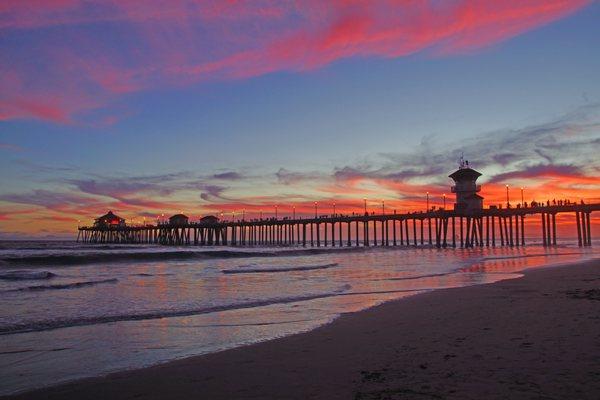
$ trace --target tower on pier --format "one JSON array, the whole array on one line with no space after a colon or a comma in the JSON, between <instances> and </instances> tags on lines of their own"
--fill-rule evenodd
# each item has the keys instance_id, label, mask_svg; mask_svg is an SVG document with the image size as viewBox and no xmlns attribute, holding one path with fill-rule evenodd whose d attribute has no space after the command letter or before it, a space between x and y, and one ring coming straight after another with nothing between
<instances>
[{"instance_id":1,"label":"tower on pier","mask_svg":"<svg viewBox=\"0 0 600 400\"><path fill-rule=\"evenodd\" d=\"M456 194L456 201L454 207L455 211L464 211L466 212L482 210L483 208L483 197L478 194L481 189L481 185L477 185L476 181L482 174L470 167L468 161L461 156L459 164L459 169L450 175L448 176L453 179L455 183L455 185L451 187L451 192Z\"/></svg>"}]
</instances>

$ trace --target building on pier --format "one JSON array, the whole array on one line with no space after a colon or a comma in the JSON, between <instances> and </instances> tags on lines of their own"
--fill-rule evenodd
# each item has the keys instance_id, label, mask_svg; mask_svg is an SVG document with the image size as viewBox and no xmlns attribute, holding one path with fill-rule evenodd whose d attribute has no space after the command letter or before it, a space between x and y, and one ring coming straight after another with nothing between
<instances>
[{"instance_id":1,"label":"building on pier","mask_svg":"<svg viewBox=\"0 0 600 400\"><path fill-rule=\"evenodd\" d=\"M453 179L455 183L455 185L451 187L451 191L456 194L456 202L453 208L457 211L464 212L469 212L478 211L483 209L483 197L478 194L482 187L475 182L482 174L474 169L470 168L468 161L461 157L458 170L448 176Z\"/></svg>"},{"instance_id":2,"label":"building on pier","mask_svg":"<svg viewBox=\"0 0 600 400\"><path fill-rule=\"evenodd\" d=\"M210 215L208 216L203 217L200 219L200 223L204 225L209 225L216 224L220 221L219 220L216 216Z\"/></svg>"},{"instance_id":3,"label":"building on pier","mask_svg":"<svg viewBox=\"0 0 600 400\"><path fill-rule=\"evenodd\" d=\"M125 227L126 223L125 219L115 215L112 211L108 211L108 213L99 217L95 219L94 226L99 228L116 227Z\"/></svg>"},{"instance_id":4,"label":"building on pier","mask_svg":"<svg viewBox=\"0 0 600 400\"><path fill-rule=\"evenodd\" d=\"M189 222L189 217L181 213L173 215L169 219L169 224L173 226L178 226L187 225Z\"/></svg>"}]
</instances>

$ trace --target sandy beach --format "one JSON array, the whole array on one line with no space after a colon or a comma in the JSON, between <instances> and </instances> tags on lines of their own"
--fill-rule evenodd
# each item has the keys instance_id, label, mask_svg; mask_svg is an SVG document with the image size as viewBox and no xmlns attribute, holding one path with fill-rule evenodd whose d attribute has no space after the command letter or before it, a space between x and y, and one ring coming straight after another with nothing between
<instances>
[{"instance_id":1,"label":"sandy beach","mask_svg":"<svg viewBox=\"0 0 600 400\"><path fill-rule=\"evenodd\" d=\"M22 394L13 398L22 399L177 399L188 398L211 399L516 399L598 399L600 395L600 259L580 264L527 271L522 278L485 285L435 291L389 303L358 313L344 315L332 323L307 333L212 354L185 359L140 370L122 372Z\"/></svg>"}]
</instances>

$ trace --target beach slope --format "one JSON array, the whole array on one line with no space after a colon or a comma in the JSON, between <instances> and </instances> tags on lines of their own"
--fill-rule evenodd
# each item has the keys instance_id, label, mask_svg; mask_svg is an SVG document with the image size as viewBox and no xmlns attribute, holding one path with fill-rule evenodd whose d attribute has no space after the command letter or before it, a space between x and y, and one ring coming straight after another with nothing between
<instances>
[{"instance_id":1,"label":"beach slope","mask_svg":"<svg viewBox=\"0 0 600 400\"><path fill-rule=\"evenodd\" d=\"M600 259L581 264L528 271L523 278L486 285L436 291L385 304L359 313L345 315L330 324L307 333L212 354L190 358L140 370L122 372L27 393L14 397L21 399L248 399L594 399L600 398Z\"/></svg>"}]
</instances>

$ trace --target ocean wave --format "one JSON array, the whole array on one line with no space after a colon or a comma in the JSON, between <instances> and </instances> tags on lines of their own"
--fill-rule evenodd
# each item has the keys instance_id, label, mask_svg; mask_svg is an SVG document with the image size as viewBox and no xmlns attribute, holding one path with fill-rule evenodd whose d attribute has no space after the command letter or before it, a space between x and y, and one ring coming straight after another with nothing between
<instances>
[{"instance_id":1,"label":"ocean wave","mask_svg":"<svg viewBox=\"0 0 600 400\"><path fill-rule=\"evenodd\" d=\"M417 276L409 277L398 277L394 278L380 279L382 280L397 281L412 280L416 280L424 278L431 278L436 277L447 276L452 274L456 272L452 271L449 271L451 272L444 273L430 274Z\"/></svg>"},{"instance_id":2,"label":"ocean wave","mask_svg":"<svg viewBox=\"0 0 600 400\"><path fill-rule=\"evenodd\" d=\"M20 270L15 271L9 271L0 273L0 280L8 280L12 281L23 280L43 280L52 278L56 276L54 273L47 271L38 271Z\"/></svg>"},{"instance_id":3,"label":"ocean wave","mask_svg":"<svg viewBox=\"0 0 600 400\"><path fill-rule=\"evenodd\" d=\"M301 248L281 248L256 251L232 250L225 249L219 250L169 250L165 247L163 252L158 250L133 252L118 252L112 251L75 254L52 254L17 256L11 256L3 257L0 261L10 265L26 265L30 266L53 265L75 265L110 262L109 263L139 261L155 262L162 261L182 261L223 258L247 258L301 256L342 252L356 252L373 251L377 249L367 248L322 248L318 249L312 248L307 249Z\"/></svg>"},{"instance_id":4,"label":"ocean wave","mask_svg":"<svg viewBox=\"0 0 600 400\"><path fill-rule=\"evenodd\" d=\"M100 284L117 283L119 279L114 278L110 279L101 280L93 281L87 281L70 283L64 284L42 285L29 286L27 287L11 290L12 291L39 291L50 290L73 289L92 286Z\"/></svg>"},{"instance_id":5,"label":"ocean wave","mask_svg":"<svg viewBox=\"0 0 600 400\"><path fill-rule=\"evenodd\" d=\"M87 250L85 249L95 250L102 249L115 250L138 249L142 247L155 247L159 245L142 245L120 244L84 244L73 242L69 242L63 245L57 245L52 242L47 243L41 243L34 245L15 245L9 246L0 244L0 250L13 251L41 251L45 250L54 251L65 250L69 251L78 250Z\"/></svg>"},{"instance_id":6,"label":"ocean wave","mask_svg":"<svg viewBox=\"0 0 600 400\"><path fill-rule=\"evenodd\" d=\"M302 271L308 271L313 270L326 269L337 266L337 263L329 263L331 264L316 265L294 266L285 266L274 268L255 268L255 265L251 265L252 268L248 268L248 266L237 267L241 269L228 269L220 271L225 274L235 274L258 273L277 273L281 272Z\"/></svg>"},{"instance_id":7,"label":"ocean wave","mask_svg":"<svg viewBox=\"0 0 600 400\"><path fill-rule=\"evenodd\" d=\"M225 305L194 309L157 311L137 314L129 314L109 315L85 318L63 319L42 321L28 322L11 325L0 326L0 335L4 335L37 331L44 331L70 327L96 325L115 322L148 320L166 318L191 316L211 313L260 307L278 304L285 304L341 296L363 295L374 294L409 293L416 293L432 289L403 289L401 290L367 291L361 292L346 292L342 293L338 291L327 293L292 297L276 298Z\"/></svg>"},{"instance_id":8,"label":"ocean wave","mask_svg":"<svg viewBox=\"0 0 600 400\"><path fill-rule=\"evenodd\" d=\"M215 251L181 251L147 252L117 253L113 252L84 254L54 255L50 254L46 255L42 255L17 257L7 257L3 260L10 264L43 265L75 265L108 262L147 261L169 261L202 259L221 258L267 257L279 255L275 252L252 252L236 251L219 250Z\"/></svg>"},{"instance_id":9,"label":"ocean wave","mask_svg":"<svg viewBox=\"0 0 600 400\"><path fill-rule=\"evenodd\" d=\"M86 318L52 320L18 324L0 327L0 335L5 334L19 333L35 331L39 331L78 326L94 325L108 323L123 321L131 321L157 319L171 317L179 317L197 315L232 310L252 308L272 305L275 304L284 304L317 299L335 296L335 293L320 294L260 300L234 304L201 308L184 310L175 310L159 311L135 314L110 315Z\"/></svg>"},{"instance_id":10,"label":"ocean wave","mask_svg":"<svg viewBox=\"0 0 600 400\"><path fill-rule=\"evenodd\" d=\"M582 253L574 252L566 252L564 253L552 253L530 254L511 255L505 256L497 256L485 257L481 258L480 262L494 261L514 259L524 258L545 257L566 256L579 255Z\"/></svg>"}]
</instances>

